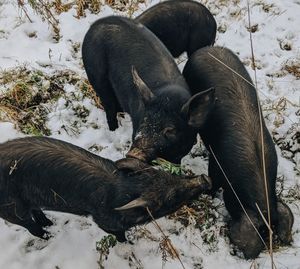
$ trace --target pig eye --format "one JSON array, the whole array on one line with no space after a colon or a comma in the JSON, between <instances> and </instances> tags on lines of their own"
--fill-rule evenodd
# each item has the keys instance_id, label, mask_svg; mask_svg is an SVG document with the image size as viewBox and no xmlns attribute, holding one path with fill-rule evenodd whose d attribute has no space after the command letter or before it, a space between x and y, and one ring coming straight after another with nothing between
<instances>
[{"instance_id":1,"label":"pig eye","mask_svg":"<svg viewBox=\"0 0 300 269\"><path fill-rule=\"evenodd\" d=\"M166 127L163 131L163 135L164 135L166 139L171 140L177 139L176 138L176 131L175 127Z\"/></svg>"}]
</instances>

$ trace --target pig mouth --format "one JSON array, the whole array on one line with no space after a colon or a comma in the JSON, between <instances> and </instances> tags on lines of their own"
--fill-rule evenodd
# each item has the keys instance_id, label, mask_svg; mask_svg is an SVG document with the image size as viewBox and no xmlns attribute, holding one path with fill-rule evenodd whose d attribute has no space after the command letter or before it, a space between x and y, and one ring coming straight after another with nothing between
<instances>
[{"instance_id":1,"label":"pig mouth","mask_svg":"<svg viewBox=\"0 0 300 269\"><path fill-rule=\"evenodd\" d=\"M145 163L148 163L154 159L155 159L156 155L155 154L155 150L149 149L147 149L147 150L134 147L135 148L130 149L128 153L127 151L126 157L133 158L137 159Z\"/></svg>"},{"instance_id":2,"label":"pig mouth","mask_svg":"<svg viewBox=\"0 0 300 269\"><path fill-rule=\"evenodd\" d=\"M146 162L150 159L146 157L148 156L142 151L143 150L136 148L134 148L130 150L126 155L126 157L134 158L139 160L143 162Z\"/></svg>"}]
</instances>

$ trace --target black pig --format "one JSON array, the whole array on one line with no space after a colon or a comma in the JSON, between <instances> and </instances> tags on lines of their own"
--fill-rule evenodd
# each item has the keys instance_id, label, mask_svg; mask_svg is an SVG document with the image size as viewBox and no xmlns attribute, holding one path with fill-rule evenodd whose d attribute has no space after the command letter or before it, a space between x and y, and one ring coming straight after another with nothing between
<instances>
[{"instance_id":1,"label":"black pig","mask_svg":"<svg viewBox=\"0 0 300 269\"><path fill-rule=\"evenodd\" d=\"M53 224L42 212L40 208L82 215L91 215L100 228L115 235L120 242L125 240L124 234L125 230L133 226L150 220L145 207L149 208L155 218L161 217L174 211L187 201L198 195L203 191L210 188L210 180L205 176L191 177L175 176L154 168L136 159L122 159L116 162L100 157L69 143L45 137L27 137L6 142L0 145L0 216L12 223L25 227L34 235L42 238L49 236L43 227Z\"/></svg>"},{"instance_id":2,"label":"black pig","mask_svg":"<svg viewBox=\"0 0 300 269\"><path fill-rule=\"evenodd\" d=\"M84 39L82 47L82 55L85 68L88 78L94 89L99 96L105 109L108 123L110 130L114 130L118 127L117 112L122 111L129 113L133 124L133 144L127 156L135 157L145 161L149 161L159 156L174 162L178 163L183 156L188 153L195 141L196 133L187 125L186 121L182 116L181 109L191 96L187 85L172 57L162 43L144 26L129 19L116 16L111 16L96 21L89 29Z\"/></svg>"},{"instance_id":3,"label":"black pig","mask_svg":"<svg viewBox=\"0 0 300 269\"><path fill-rule=\"evenodd\" d=\"M215 92L211 91L211 104L209 110L204 111L201 106L201 102L195 97L184 109L188 116L189 125L199 129L200 134L206 146L211 152L209 163L209 175L212 179L214 189L222 186L224 190L224 197L225 205L232 218L229 235L233 243L242 250L246 258L254 258L258 256L264 246L242 209L218 165L213 155L214 154L232 185L252 221L261 234L265 234L267 229L258 211L256 203L266 219L268 219L263 167L261 131L260 126L260 111L258 106L257 95L251 79L243 64L236 55L226 48L216 47L208 47L199 50L193 54L186 64L183 73L193 93L213 87ZM277 199L275 189L277 170L277 157L274 144L262 117L262 124L265 166L272 225L280 239L285 243L289 243L291 239L291 231L293 223L293 216L289 207ZM203 113L208 114L206 123L202 123Z\"/></svg>"},{"instance_id":4,"label":"black pig","mask_svg":"<svg viewBox=\"0 0 300 269\"><path fill-rule=\"evenodd\" d=\"M188 56L192 55L193 52L200 48L213 45L215 41L217 24L213 16L205 6L197 2L188 0L173 0L162 2L150 8L137 17L136 20L144 25L154 33L165 45L174 57L180 56L183 52L187 52Z\"/></svg>"}]
</instances>

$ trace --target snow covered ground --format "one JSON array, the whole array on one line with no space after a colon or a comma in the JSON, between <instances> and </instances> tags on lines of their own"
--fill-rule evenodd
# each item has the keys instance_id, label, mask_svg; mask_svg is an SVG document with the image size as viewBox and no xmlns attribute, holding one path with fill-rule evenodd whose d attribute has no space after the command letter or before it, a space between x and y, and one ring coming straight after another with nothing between
<instances>
[{"instance_id":1,"label":"snow covered ground","mask_svg":"<svg viewBox=\"0 0 300 269\"><path fill-rule=\"evenodd\" d=\"M52 77L58 72L73 72L77 78L76 84L71 79L61 82L63 94L51 101L45 103L47 113L45 124L52 136L78 145L104 157L116 160L124 156L130 145L131 125L129 117L120 118L122 126L114 132L109 132L105 119L105 114L90 96L82 93L78 85L86 76L82 67L80 45L90 24L98 18L112 14L129 14L111 8L107 5L101 6L101 12L96 15L86 11L86 17L76 18L75 7L58 15L53 11L59 21L60 37L58 42L53 41L53 33L49 24L27 5L22 10L14 0L1 0L0 8L0 99L16 81L5 81L6 72L14 72L22 68L30 71L34 74L41 72ZM300 269L300 263L300 86L300 0L249 0L251 13L251 27L257 71L258 90L266 123L278 146L279 165L278 176L278 190L291 208L295 217L292 245L274 250L274 260L277 268ZM13 269L39 269L100 268L96 243L106 234L89 218L54 212L46 212L55 223L49 230L53 237L48 241L35 238L24 229L0 219L0 268ZM209 212L210 217L205 219L200 228L195 228L196 224L192 216L188 219L191 223L186 227L181 222L168 218L163 218L157 221L177 249L185 268L271 268L270 258L265 251L254 261L247 261L235 253L226 235L226 220L228 216L221 199L216 198L207 202L210 207ZM177 259L166 258L160 249L161 235L152 223L133 229L127 234L135 244L118 244L113 248L104 264L105 268L183 268ZM248 28L247 0L204 0L200 2L206 5L215 16L218 24L217 45L226 46L238 54L249 70L250 75L254 78L254 73L251 67L251 51ZM19 128L18 115L12 116L4 110L0 100L0 142L25 135L19 130L30 134L28 127ZM203 151L199 145L183 160L183 164L189 166L195 173L206 173L207 159L202 155ZM133 10L133 17L159 1L146 0L145 3L140 3L137 10ZM42 79L40 88L49 89L49 81ZM181 69L184 63L180 63Z\"/></svg>"}]
</instances>

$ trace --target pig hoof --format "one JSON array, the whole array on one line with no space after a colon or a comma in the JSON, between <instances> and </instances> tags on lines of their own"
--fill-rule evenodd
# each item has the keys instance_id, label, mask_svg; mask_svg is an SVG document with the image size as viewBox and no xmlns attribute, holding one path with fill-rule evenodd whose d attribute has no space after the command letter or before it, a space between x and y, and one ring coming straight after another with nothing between
<instances>
[{"instance_id":1,"label":"pig hoof","mask_svg":"<svg viewBox=\"0 0 300 269\"><path fill-rule=\"evenodd\" d=\"M276 229L277 230L277 234L280 240L283 244L287 244L291 243L292 239L292 228L294 220L293 214L292 213L289 207L285 204L281 202L278 202L277 205L278 217L278 221Z\"/></svg>"},{"instance_id":2,"label":"pig hoof","mask_svg":"<svg viewBox=\"0 0 300 269\"><path fill-rule=\"evenodd\" d=\"M112 120L108 121L109 130L111 131L115 131L118 127L118 122L115 118L115 120Z\"/></svg>"},{"instance_id":3,"label":"pig hoof","mask_svg":"<svg viewBox=\"0 0 300 269\"><path fill-rule=\"evenodd\" d=\"M53 222L46 217L44 213L40 210L32 210L32 215L35 222L36 223L41 226L43 227L52 226L53 224Z\"/></svg>"},{"instance_id":4,"label":"pig hoof","mask_svg":"<svg viewBox=\"0 0 300 269\"><path fill-rule=\"evenodd\" d=\"M125 231L122 231L118 232L109 232L115 236L117 241L121 243L126 242L127 240L125 236Z\"/></svg>"}]
</instances>

